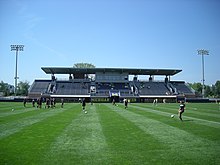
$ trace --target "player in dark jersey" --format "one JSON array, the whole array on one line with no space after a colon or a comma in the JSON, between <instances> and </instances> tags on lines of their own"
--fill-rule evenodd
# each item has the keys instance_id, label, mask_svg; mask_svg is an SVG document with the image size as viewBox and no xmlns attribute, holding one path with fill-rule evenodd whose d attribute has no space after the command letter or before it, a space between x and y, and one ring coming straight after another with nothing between
<instances>
[{"instance_id":1,"label":"player in dark jersey","mask_svg":"<svg viewBox=\"0 0 220 165\"><path fill-rule=\"evenodd\" d=\"M46 103L45 108L50 108L50 99L48 98L46 98Z\"/></svg>"},{"instance_id":2,"label":"player in dark jersey","mask_svg":"<svg viewBox=\"0 0 220 165\"><path fill-rule=\"evenodd\" d=\"M128 100L126 99L124 99L125 109L127 109L128 105Z\"/></svg>"},{"instance_id":3,"label":"player in dark jersey","mask_svg":"<svg viewBox=\"0 0 220 165\"><path fill-rule=\"evenodd\" d=\"M35 99L33 99L32 102L32 106L35 107Z\"/></svg>"},{"instance_id":4,"label":"player in dark jersey","mask_svg":"<svg viewBox=\"0 0 220 165\"><path fill-rule=\"evenodd\" d=\"M115 99L113 99L112 102L112 104L116 106Z\"/></svg>"},{"instance_id":5,"label":"player in dark jersey","mask_svg":"<svg viewBox=\"0 0 220 165\"><path fill-rule=\"evenodd\" d=\"M82 106L84 112L85 110L86 103L85 99L85 97L82 101Z\"/></svg>"},{"instance_id":6,"label":"player in dark jersey","mask_svg":"<svg viewBox=\"0 0 220 165\"><path fill-rule=\"evenodd\" d=\"M25 106L26 108L27 99L26 101L26 97L23 101L24 108Z\"/></svg>"},{"instance_id":7,"label":"player in dark jersey","mask_svg":"<svg viewBox=\"0 0 220 165\"><path fill-rule=\"evenodd\" d=\"M183 114L185 109L185 105L184 102L180 101L179 110L179 111L178 115L181 121L182 121L182 114Z\"/></svg>"}]
</instances>

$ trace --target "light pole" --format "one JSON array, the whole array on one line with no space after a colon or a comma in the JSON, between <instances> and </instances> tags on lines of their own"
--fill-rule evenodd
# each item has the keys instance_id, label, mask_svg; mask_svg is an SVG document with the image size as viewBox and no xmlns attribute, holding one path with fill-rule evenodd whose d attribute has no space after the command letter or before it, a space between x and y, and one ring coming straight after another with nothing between
<instances>
[{"instance_id":1,"label":"light pole","mask_svg":"<svg viewBox=\"0 0 220 165\"><path fill-rule=\"evenodd\" d=\"M200 49L201 50L196 50L198 51L198 55L201 55L202 57L202 95L204 99L204 92L205 88L204 83L205 79L203 78L205 77L204 74L204 55L209 55L209 51L208 50Z\"/></svg>"},{"instance_id":2,"label":"light pole","mask_svg":"<svg viewBox=\"0 0 220 165\"><path fill-rule=\"evenodd\" d=\"M18 51L23 51L24 45L11 45L11 51L16 51L16 64L15 71L15 75L14 80L15 78L15 85L14 92L16 97L17 91L17 79L19 79L19 77L17 75L17 67L18 63L17 65L18 57Z\"/></svg>"}]
</instances>

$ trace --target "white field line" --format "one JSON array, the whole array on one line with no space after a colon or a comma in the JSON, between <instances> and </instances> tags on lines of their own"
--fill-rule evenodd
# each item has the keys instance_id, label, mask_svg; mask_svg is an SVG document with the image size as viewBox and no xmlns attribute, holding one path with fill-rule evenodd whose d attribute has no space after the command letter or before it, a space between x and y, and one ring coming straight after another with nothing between
<instances>
[{"instance_id":1,"label":"white field line","mask_svg":"<svg viewBox=\"0 0 220 165\"><path fill-rule=\"evenodd\" d=\"M180 154L180 156L183 151L185 156L186 155L188 156L185 158L192 157L196 149L200 152L200 158L202 159L206 158L213 157L213 154L216 155L218 154L215 152L220 152L220 147L218 147L216 151L213 151L213 147L219 146L220 145L214 142L194 135L188 132L172 126L165 124L161 122L135 113L128 110L125 110L119 107L117 110L112 110L117 113L122 117L128 120L133 123L143 131L147 133L145 134L150 134L161 142L171 148L170 149L169 151L173 154ZM111 105L105 105L111 108L112 108ZM177 152L177 149L179 153L175 153ZM194 148L194 150L191 149ZM206 150L203 149L206 148ZM195 162L196 164L196 159Z\"/></svg>"},{"instance_id":2,"label":"white field line","mask_svg":"<svg viewBox=\"0 0 220 165\"><path fill-rule=\"evenodd\" d=\"M197 118L193 117L191 117L184 115L188 112L186 111L183 115L183 121L184 119L184 118L189 119L195 121L196 121L200 124L210 126L212 127L219 128L220 124L220 122L213 121L202 119ZM141 107L134 105L128 105L130 106L134 108L135 108L139 109L144 110L155 113L165 116L170 117L170 116L172 113L160 111L148 108ZM177 117L177 114L176 115Z\"/></svg>"},{"instance_id":3,"label":"white field line","mask_svg":"<svg viewBox=\"0 0 220 165\"><path fill-rule=\"evenodd\" d=\"M100 154L105 152L107 148L107 145L105 137L102 131L102 127L97 113L96 110L95 105L91 106L86 106L88 113L86 114L82 112L75 118L72 121L65 129L56 139L54 143L51 146L49 152L48 150L48 155L45 155L45 159L49 161L49 160L53 160L53 162L62 163L61 160L63 156L61 155L77 155L81 157L82 156L89 156L98 154L103 158ZM82 161L83 163L83 158ZM95 161L97 160L92 160Z\"/></svg>"},{"instance_id":4,"label":"white field line","mask_svg":"<svg viewBox=\"0 0 220 165\"><path fill-rule=\"evenodd\" d=\"M55 115L59 113L61 113L65 110L56 109L52 109L52 110L47 111L43 113L41 113L37 115L31 116L24 118L22 118L18 120L11 122L3 124L0 125L0 139L1 139L17 132L18 132L27 126L29 126L36 123L41 121L51 116Z\"/></svg>"}]
</instances>

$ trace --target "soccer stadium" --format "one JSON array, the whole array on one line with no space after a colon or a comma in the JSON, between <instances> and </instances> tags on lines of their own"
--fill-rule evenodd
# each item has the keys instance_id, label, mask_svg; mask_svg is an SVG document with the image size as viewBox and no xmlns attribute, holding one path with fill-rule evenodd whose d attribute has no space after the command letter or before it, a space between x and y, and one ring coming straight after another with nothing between
<instances>
[{"instance_id":1,"label":"soccer stadium","mask_svg":"<svg viewBox=\"0 0 220 165\"><path fill-rule=\"evenodd\" d=\"M46 74L52 75L50 79L45 80L35 79L30 89L26 102L0 102L0 119L1 124L0 131L0 164L67 164L90 164L94 165L125 164L169 164L174 165L181 164L205 164L219 164L220 160L219 156L220 150L220 109L219 104L213 103L197 103L185 102L188 99L196 97L193 91L184 81L172 81L172 77L176 74L180 74L181 70L175 69L139 69L117 68L88 68L54 67L41 67ZM179 114L178 116L179 101L184 101L186 108L180 121ZM66 80L57 78L60 73L67 76ZM154 79L158 76L164 76L164 81L158 81ZM41 105L35 105L32 100L42 100ZM148 80L144 81L138 78L140 76L147 77ZM125 99L130 100L126 106ZM57 100L52 103L52 100Z\"/></svg>"},{"instance_id":2,"label":"soccer stadium","mask_svg":"<svg viewBox=\"0 0 220 165\"><path fill-rule=\"evenodd\" d=\"M220 0L83 0L0 0L0 20L1 24L0 33L0 165L220 165L220 27Z\"/></svg>"},{"instance_id":3,"label":"soccer stadium","mask_svg":"<svg viewBox=\"0 0 220 165\"><path fill-rule=\"evenodd\" d=\"M157 99L160 101L176 102L180 99L187 98L187 97L191 98L195 97L193 90L183 81L171 81L172 76L181 72L181 70L175 69L139 69L117 68L94 68L52 67L42 67L41 69L47 74L51 75L51 80L35 80L29 91L29 98L35 99L41 97L60 98L64 98L68 99L73 98L76 100L78 99L85 98L89 101L96 102L112 102L113 98L116 102L120 102L125 98L130 100L132 102L152 102L153 99ZM64 80L60 80L56 78L56 74L67 74L68 79ZM164 76L164 81L157 81L153 79L157 76ZM146 77L147 81L139 80L138 77L139 75ZM133 76L132 80L128 79Z\"/></svg>"}]
</instances>

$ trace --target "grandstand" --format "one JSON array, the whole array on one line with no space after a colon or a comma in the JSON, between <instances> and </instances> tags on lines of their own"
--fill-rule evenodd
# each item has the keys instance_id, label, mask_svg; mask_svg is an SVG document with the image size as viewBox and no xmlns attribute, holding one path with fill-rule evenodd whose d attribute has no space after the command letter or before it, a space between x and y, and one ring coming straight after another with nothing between
<instances>
[{"instance_id":1,"label":"grandstand","mask_svg":"<svg viewBox=\"0 0 220 165\"><path fill-rule=\"evenodd\" d=\"M157 98L162 100L163 99L177 100L178 98L195 97L194 91L183 81L171 81L171 76L175 75L182 71L177 69L139 69L117 68L78 68L56 67L42 67L41 69L47 74L51 74L51 79L45 80L35 80L29 90L29 98L49 97L56 98L76 98L74 99L86 98L87 100L100 101L111 102L114 98L116 101L120 101L126 98L130 99L133 102L144 102L148 100ZM66 74L69 79L63 80L59 80L54 76L58 74ZM158 81L154 80L154 76L164 76L164 81ZM138 77L139 75L146 76L147 80L139 80ZM128 79L133 76L132 80Z\"/></svg>"}]
</instances>

